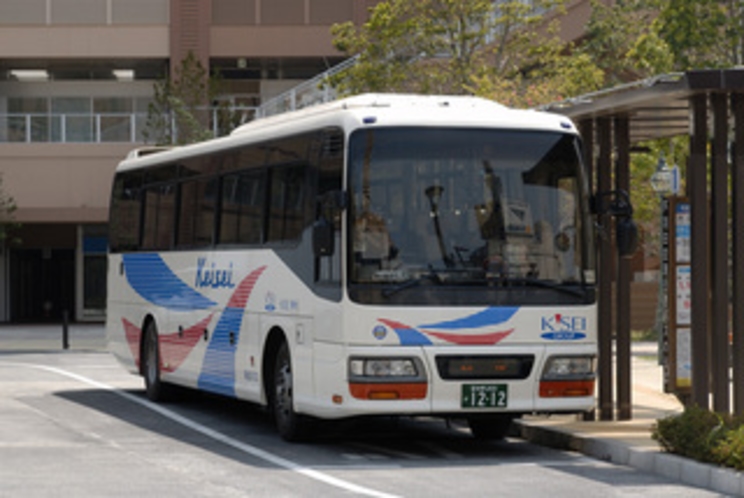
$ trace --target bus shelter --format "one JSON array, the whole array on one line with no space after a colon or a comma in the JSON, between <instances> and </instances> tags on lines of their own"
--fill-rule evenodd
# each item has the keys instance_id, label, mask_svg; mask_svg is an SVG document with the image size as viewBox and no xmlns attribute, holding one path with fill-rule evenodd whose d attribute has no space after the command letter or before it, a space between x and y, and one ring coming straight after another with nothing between
<instances>
[{"instance_id":1,"label":"bus shelter","mask_svg":"<svg viewBox=\"0 0 744 498\"><path fill-rule=\"evenodd\" d=\"M544 109L568 116L576 122L583 137L592 187L595 192L618 190L630 191L630 161L632 146L647 140L685 135L690 137L684 196L688 198L690 215L690 340L691 380L690 403L719 412L744 413L744 69L694 71L661 76L548 105ZM599 418L605 420L632 418L631 390L630 317L632 313L630 295L631 270L629 258L617 258L611 238L604 236L598 242L599 260ZM599 210L599 226L610 227L611 218ZM615 374L613 383L613 337L616 343ZM612 298L617 309L613 319ZM616 287L613 299L613 281Z\"/></svg>"}]
</instances>

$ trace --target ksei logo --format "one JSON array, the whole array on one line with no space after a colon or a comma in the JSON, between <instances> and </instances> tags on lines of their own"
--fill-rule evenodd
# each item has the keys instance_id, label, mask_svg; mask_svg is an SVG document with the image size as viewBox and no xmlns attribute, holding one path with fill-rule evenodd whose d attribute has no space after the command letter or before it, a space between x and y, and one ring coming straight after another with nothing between
<instances>
[{"instance_id":1,"label":"ksei logo","mask_svg":"<svg viewBox=\"0 0 744 498\"><path fill-rule=\"evenodd\" d=\"M583 339L586 337L587 325L587 321L586 317L565 315L558 313L548 317L542 317L541 322L542 338L547 340L562 341L570 341Z\"/></svg>"}]
</instances>

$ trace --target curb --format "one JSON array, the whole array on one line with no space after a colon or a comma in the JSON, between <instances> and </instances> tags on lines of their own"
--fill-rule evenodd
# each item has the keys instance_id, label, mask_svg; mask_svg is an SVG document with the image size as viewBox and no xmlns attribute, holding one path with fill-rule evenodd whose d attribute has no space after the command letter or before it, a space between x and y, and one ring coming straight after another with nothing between
<instances>
[{"instance_id":1,"label":"curb","mask_svg":"<svg viewBox=\"0 0 744 498\"><path fill-rule=\"evenodd\" d=\"M534 444L561 450L574 451L611 463L628 466L644 472L656 474L685 484L733 496L744 496L744 473L729 469L695 461L658 450L641 450L620 442L579 435L567 431L522 420L514 420L513 427L517 436Z\"/></svg>"}]
</instances>

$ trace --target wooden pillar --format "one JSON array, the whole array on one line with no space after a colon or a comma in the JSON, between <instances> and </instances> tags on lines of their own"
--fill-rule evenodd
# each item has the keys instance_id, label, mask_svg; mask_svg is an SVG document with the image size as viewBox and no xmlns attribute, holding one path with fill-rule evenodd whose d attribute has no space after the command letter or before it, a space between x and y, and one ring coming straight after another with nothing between
<instances>
[{"instance_id":1,"label":"wooden pillar","mask_svg":"<svg viewBox=\"0 0 744 498\"><path fill-rule=\"evenodd\" d=\"M584 161L587 168L588 177L587 180L590 192L594 192L595 167L594 156L595 139L594 135L595 131L595 124L593 119L588 119L583 121L579 124L579 128L583 143Z\"/></svg>"},{"instance_id":2,"label":"wooden pillar","mask_svg":"<svg viewBox=\"0 0 744 498\"><path fill-rule=\"evenodd\" d=\"M691 205L691 305L692 395L691 399L692 403L706 409L710 408L709 397L709 343L708 339L710 278L708 273L710 258L708 230L709 218L707 183L707 95L699 94L690 98L691 110L691 128L690 155L687 173L687 187Z\"/></svg>"},{"instance_id":3,"label":"wooden pillar","mask_svg":"<svg viewBox=\"0 0 744 498\"><path fill-rule=\"evenodd\" d=\"M740 361L744 356L744 93L733 93L731 97L731 107L734 120L734 147L732 157L732 282L732 295L733 319L732 328L733 340L732 344L733 356L738 360L733 362L733 406L735 414L744 414L744 361Z\"/></svg>"},{"instance_id":4,"label":"wooden pillar","mask_svg":"<svg viewBox=\"0 0 744 498\"><path fill-rule=\"evenodd\" d=\"M595 166L594 157L594 153L595 137L594 139L595 124L593 119L587 119L579 122L579 129L583 143L583 157L587 172L587 181L590 192L595 192L594 185L594 172ZM593 421L596 417L596 410L593 409L583 414L583 421Z\"/></svg>"},{"instance_id":5,"label":"wooden pillar","mask_svg":"<svg viewBox=\"0 0 744 498\"><path fill-rule=\"evenodd\" d=\"M600 420L613 420L612 343L612 315L611 302L612 298L613 262L612 242L610 229L612 221L611 216L604 207L610 200L599 196L599 222L604 232L599 240L599 271L598 280L599 284L598 305L598 338L599 398ZM607 192L611 190L612 122L610 118L598 118L597 123L597 131L599 146L599 155L597 165L597 193Z\"/></svg>"},{"instance_id":6,"label":"wooden pillar","mask_svg":"<svg viewBox=\"0 0 744 498\"><path fill-rule=\"evenodd\" d=\"M729 304L729 274L728 270L729 258L728 223L728 162L727 158L728 132L728 109L726 95L722 93L711 94L711 104L713 115L711 194L711 268L712 285L711 290L711 361L713 408L716 412L726 413L730 411L729 355L728 332Z\"/></svg>"},{"instance_id":7,"label":"wooden pillar","mask_svg":"<svg viewBox=\"0 0 744 498\"><path fill-rule=\"evenodd\" d=\"M617 257L616 303L616 373L618 420L629 420L632 416L631 372L630 284L632 277L631 259L628 257ZM617 116L614 121L615 148L616 152L615 177L615 189L630 192L630 149L629 121L627 116Z\"/></svg>"}]
</instances>

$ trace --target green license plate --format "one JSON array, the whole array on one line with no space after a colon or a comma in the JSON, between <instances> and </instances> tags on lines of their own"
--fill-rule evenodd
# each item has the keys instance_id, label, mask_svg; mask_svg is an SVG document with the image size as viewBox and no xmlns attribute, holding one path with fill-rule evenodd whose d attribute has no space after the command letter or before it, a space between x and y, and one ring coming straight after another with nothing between
<instances>
[{"instance_id":1,"label":"green license plate","mask_svg":"<svg viewBox=\"0 0 744 498\"><path fill-rule=\"evenodd\" d=\"M508 394L507 385L501 384L463 384L461 392L461 408L507 408Z\"/></svg>"}]
</instances>

